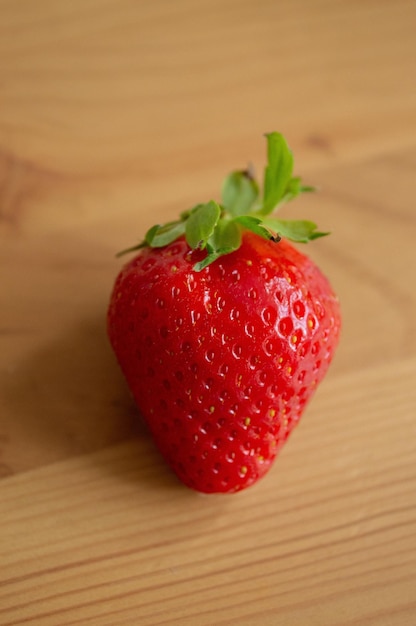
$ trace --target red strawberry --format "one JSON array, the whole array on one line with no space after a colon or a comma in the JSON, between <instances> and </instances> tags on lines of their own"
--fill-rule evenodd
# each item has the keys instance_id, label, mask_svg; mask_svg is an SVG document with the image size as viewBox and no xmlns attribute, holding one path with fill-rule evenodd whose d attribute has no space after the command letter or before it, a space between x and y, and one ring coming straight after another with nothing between
<instances>
[{"instance_id":1,"label":"red strawberry","mask_svg":"<svg viewBox=\"0 0 416 626\"><path fill-rule=\"evenodd\" d=\"M266 169L263 199L258 203L258 187L248 172L235 172L226 179L221 206L212 201L183 214L179 221L150 229L138 255L123 268L115 283L108 314L108 330L111 343L137 403L163 456L186 485L202 492L234 492L250 486L268 471L277 453L298 421L305 407L328 368L338 341L340 326L339 304L328 282L314 263L286 240L305 241L322 236L311 222L289 222L267 217L276 205L310 189L302 186L299 178L292 178L293 158L281 134L268 134L268 165Z\"/></svg>"}]
</instances>

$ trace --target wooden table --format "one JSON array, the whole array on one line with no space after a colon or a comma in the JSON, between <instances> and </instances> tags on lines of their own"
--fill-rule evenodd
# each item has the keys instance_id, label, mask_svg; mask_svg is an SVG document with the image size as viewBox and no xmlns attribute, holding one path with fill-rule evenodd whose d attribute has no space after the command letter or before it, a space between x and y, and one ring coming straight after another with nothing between
<instances>
[{"instance_id":1,"label":"wooden table","mask_svg":"<svg viewBox=\"0 0 416 626\"><path fill-rule=\"evenodd\" d=\"M104 1L2 0L0 27L0 281L0 473L0 623L4 626L134 625L407 626L416 625L416 305L415 286L416 46L415 42L416 2L401 0L330 2L323 0L266 1L204 0ZM137 241L152 223L169 219L199 201L216 197L224 174L253 160L260 171L265 154L264 131L282 130L296 154L296 171L322 191L287 208L287 214L312 218L333 234L308 246L308 252L324 269L340 296L345 324L337 358L300 425L269 475L256 486L238 495L203 497L178 484L153 447L133 404L105 336L105 316L110 290L121 263L113 253Z\"/></svg>"}]
</instances>

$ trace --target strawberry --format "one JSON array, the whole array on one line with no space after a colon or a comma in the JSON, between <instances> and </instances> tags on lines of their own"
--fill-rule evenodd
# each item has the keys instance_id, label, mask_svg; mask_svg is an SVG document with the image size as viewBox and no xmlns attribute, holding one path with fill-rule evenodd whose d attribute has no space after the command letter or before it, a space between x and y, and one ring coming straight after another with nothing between
<instances>
[{"instance_id":1,"label":"strawberry","mask_svg":"<svg viewBox=\"0 0 416 626\"><path fill-rule=\"evenodd\" d=\"M252 485L269 470L278 452L299 420L304 409L326 372L338 343L340 324L339 303L327 280L315 264L288 241L304 242L323 236L312 222L279 220L271 215L276 206L312 188L303 186L300 179L292 176L293 156L281 134L267 134L268 156L262 197L251 172L233 172L224 182L221 204L211 201L183 213L179 220L151 228L142 243L128 251L138 250L137 254L121 271L115 283L108 312L108 332L111 343L132 393L164 458L186 485L201 492L235 492Z\"/></svg>"}]
</instances>

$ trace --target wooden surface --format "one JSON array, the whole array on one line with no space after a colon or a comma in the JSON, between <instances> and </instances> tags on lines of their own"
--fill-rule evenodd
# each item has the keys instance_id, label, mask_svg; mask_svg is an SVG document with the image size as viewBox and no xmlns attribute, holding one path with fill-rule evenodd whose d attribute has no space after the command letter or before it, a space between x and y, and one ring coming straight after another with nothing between
<instances>
[{"instance_id":1,"label":"wooden surface","mask_svg":"<svg viewBox=\"0 0 416 626\"><path fill-rule=\"evenodd\" d=\"M132 0L74 0L70 2L0 0L0 474L0 625L132 625L413 626L416 622L416 302L415 289L416 45L415 40L416 2L401 0L257 2L226 0L136 2ZM140 421L105 337L105 314L112 283L121 265L113 253L139 239L151 223L168 219L197 202L216 197L224 174L253 160L259 171L264 163L264 131L282 130L296 154L296 171L322 191L286 209L288 215L309 217L334 234L307 247L328 275L341 298L344 320L342 341L332 369L270 474L258 485L238 495L203 497L181 486L161 461Z\"/></svg>"}]
</instances>

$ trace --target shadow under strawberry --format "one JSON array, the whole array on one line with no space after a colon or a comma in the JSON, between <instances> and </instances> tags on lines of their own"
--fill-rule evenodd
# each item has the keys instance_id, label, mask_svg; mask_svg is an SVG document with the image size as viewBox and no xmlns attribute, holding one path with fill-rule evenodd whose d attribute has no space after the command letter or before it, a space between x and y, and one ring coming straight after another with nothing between
<instances>
[{"instance_id":1,"label":"shadow under strawberry","mask_svg":"<svg viewBox=\"0 0 416 626\"><path fill-rule=\"evenodd\" d=\"M143 479L159 483L158 474L169 474L158 452L154 450L145 425L139 414L109 346L103 317L82 320L62 335L32 354L30 358L4 376L0 383L3 419L0 433L2 440L0 463L7 469L6 475L24 471L77 456L97 451L127 440L134 442L139 457L143 445L147 456L154 456L154 464L160 467L160 472L143 472ZM103 463L100 455L91 455L107 471L112 471L110 453L107 463ZM172 475L171 479L173 486L177 481Z\"/></svg>"}]
</instances>

